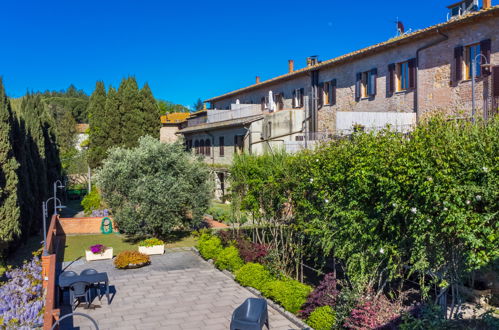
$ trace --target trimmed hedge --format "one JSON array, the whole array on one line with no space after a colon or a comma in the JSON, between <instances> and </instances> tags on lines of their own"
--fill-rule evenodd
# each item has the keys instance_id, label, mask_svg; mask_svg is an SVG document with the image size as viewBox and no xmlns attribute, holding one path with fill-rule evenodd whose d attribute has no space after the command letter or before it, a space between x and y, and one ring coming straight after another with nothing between
<instances>
[{"instance_id":1,"label":"trimmed hedge","mask_svg":"<svg viewBox=\"0 0 499 330\"><path fill-rule=\"evenodd\" d=\"M336 319L336 315L333 309L329 306L323 306L315 309L306 320L309 326L316 330L330 330L334 327Z\"/></svg>"},{"instance_id":2,"label":"trimmed hedge","mask_svg":"<svg viewBox=\"0 0 499 330\"><path fill-rule=\"evenodd\" d=\"M218 237L205 233L200 236L198 242L197 247L201 255L206 259L215 259L219 255L223 248L221 241Z\"/></svg>"},{"instance_id":3,"label":"trimmed hedge","mask_svg":"<svg viewBox=\"0 0 499 330\"><path fill-rule=\"evenodd\" d=\"M273 278L271 274L263 265L255 263L247 263L238 270L235 274L235 278L237 282L244 286L252 287L260 291L265 284L273 280Z\"/></svg>"},{"instance_id":4,"label":"trimmed hedge","mask_svg":"<svg viewBox=\"0 0 499 330\"><path fill-rule=\"evenodd\" d=\"M215 264L216 267L222 270L227 269L232 272L233 272L241 268L244 264L244 262L239 255L239 252L237 248L233 246L229 246L221 251L215 258L216 259Z\"/></svg>"},{"instance_id":5,"label":"trimmed hedge","mask_svg":"<svg viewBox=\"0 0 499 330\"><path fill-rule=\"evenodd\" d=\"M299 311L302 305L306 302L306 298L312 290L312 287L295 280L286 278L282 280L274 280L266 283L260 291L261 291L264 296L277 302L287 310L295 315Z\"/></svg>"}]
</instances>

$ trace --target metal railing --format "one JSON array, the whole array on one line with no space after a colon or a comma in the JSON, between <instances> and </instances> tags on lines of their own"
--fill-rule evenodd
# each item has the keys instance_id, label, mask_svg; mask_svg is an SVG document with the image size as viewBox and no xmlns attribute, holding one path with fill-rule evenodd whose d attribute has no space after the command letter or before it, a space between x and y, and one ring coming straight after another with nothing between
<instances>
[{"instance_id":1,"label":"metal railing","mask_svg":"<svg viewBox=\"0 0 499 330\"><path fill-rule=\"evenodd\" d=\"M261 106L256 104L250 105L238 105L234 104L230 110L214 110L208 111L207 118L207 123L211 123L224 121L254 116L262 113Z\"/></svg>"}]
</instances>

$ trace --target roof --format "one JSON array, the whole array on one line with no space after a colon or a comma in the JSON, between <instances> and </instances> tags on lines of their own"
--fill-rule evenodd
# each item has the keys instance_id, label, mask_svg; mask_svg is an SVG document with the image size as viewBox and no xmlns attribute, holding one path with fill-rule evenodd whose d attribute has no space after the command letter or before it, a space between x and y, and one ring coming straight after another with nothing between
<instances>
[{"instance_id":1,"label":"roof","mask_svg":"<svg viewBox=\"0 0 499 330\"><path fill-rule=\"evenodd\" d=\"M162 124L179 123L185 121L190 115L190 113L182 113L176 112L178 113L172 113L165 115L163 115L160 117L161 121Z\"/></svg>"},{"instance_id":2,"label":"roof","mask_svg":"<svg viewBox=\"0 0 499 330\"><path fill-rule=\"evenodd\" d=\"M89 124L78 124L77 123L76 128L77 133L86 133L87 129L89 128Z\"/></svg>"},{"instance_id":3,"label":"roof","mask_svg":"<svg viewBox=\"0 0 499 330\"><path fill-rule=\"evenodd\" d=\"M251 116L223 121L210 123L206 123L197 125L179 130L177 133L182 134L199 132L200 131L204 131L218 129L228 128L238 126L242 126L249 123L256 121L264 117L262 115Z\"/></svg>"},{"instance_id":4,"label":"roof","mask_svg":"<svg viewBox=\"0 0 499 330\"><path fill-rule=\"evenodd\" d=\"M281 81L293 78L296 76L328 66L330 66L366 56L376 52L391 48L399 45L423 38L434 33L438 33L439 30L452 28L459 25L469 23L477 19L492 16L497 16L499 13L499 6L494 6L487 9L483 9L479 11L470 13L459 18L435 25L400 36L393 38L381 43L358 50L332 59L321 62L315 65L306 67L259 83L255 84L215 97L205 100L205 102L210 102L226 98L244 92L272 84Z\"/></svg>"}]
</instances>

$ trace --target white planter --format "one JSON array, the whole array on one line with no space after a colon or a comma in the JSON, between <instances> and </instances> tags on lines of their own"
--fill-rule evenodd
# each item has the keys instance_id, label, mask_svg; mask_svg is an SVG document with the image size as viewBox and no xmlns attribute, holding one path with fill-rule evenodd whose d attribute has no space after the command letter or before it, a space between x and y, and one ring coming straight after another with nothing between
<instances>
[{"instance_id":1,"label":"white planter","mask_svg":"<svg viewBox=\"0 0 499 330\"><path fill-rule=\"evenodd\" d=\"M164 254L164 245L156 245L151 247L139 246L138 248L140 253L143 253L149 255Z\"/></svg>"},{"instance_id":2,"label":"white planter","mask_svg":"<svg viewBox=\"0 0 499 330\"><path fill-rule=\"evenodd\" d=\"M95 254L90 251L86 250L85 252L86 256L86 260L89 261L101 260L112 259L113 257L113 248L111 247L109 248L107 248L103 253L99 253Z\"/></svg>"}]
</instances>

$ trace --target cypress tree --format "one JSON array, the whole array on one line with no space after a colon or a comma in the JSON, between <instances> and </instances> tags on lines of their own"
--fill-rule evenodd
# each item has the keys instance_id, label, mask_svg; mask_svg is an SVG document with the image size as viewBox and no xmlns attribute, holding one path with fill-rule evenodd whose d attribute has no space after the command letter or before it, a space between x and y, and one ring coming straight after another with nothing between
<instances>
[{"instance_id":1,"label":"cypress tree","mask_svg":"<svg viewBox=\"0 0 499 330\"><path fill-rule=\"evenodd\" d=\"M88 161L90 166L94 168L100 165L105 156L107 149L107 140L109 133L106 128L107 123L110 119L105 115L106 97L106 93L104 83L101 81L97 81L95 89L90 98L87 112L88 114L90 130L89 135L89 144Z\"/></svg>"},{"instance_id":2,"label":"cypress tree","mask_svg":"<svg viewBox=\"0 0 499 330\"><path fill-rule=\"evenodd\" d=\"M118 97L120 101L119 112L121 116L120 120L123 129L121 132L121 145L129 148L138 145L138 138L142 136L143 130L142 126L143 122L141 111L141 95L136 81L134 77L128 77L127 79L123 79L118 90Z\"/></svg>"},{"instance_id":3,"label":"cypress tree","mask_svg":"<svg viewBox=\"0 0 499 330\"><path fill-rule=\"evenodd\" d=\"M2 80L0 78L0 254L5 256L5 250L14 239L21 234L20 221L20 210L18 200L18 181L17 170L19 165L16 159L12 145L13 139L12 125L13 125L13 117L9 102L5 93Z\"/></svg>"},{"instance_id":4,"label":"cypress tree","mask_svg":"<svg viewBox=\"0 0 499 330\"><path fill-rule=\"evenodd\" d=\"M146 82L140 92L141 94L141 109L142 125L143 131L142 135L149 135L155 138L159 138L160 123L159 119L160 115L160 111L156 101L148 84Z\"/></svg>"},{"instance_id":5,"label":"cypress tree","mask_svg":"<svg viewBox=\"0 0 499 330\"><path fill-rule=\"evenodd\" d=\"M120 112L120 100L117 93L116 89L114 87L110 86L107 97L105 107L105 113L103 123L108 134L108 138L105 144L106 148L106 152L111 146L120 146L122 143L123 128L122 127L122 115Z\"/></svg>"}]
</instances>

